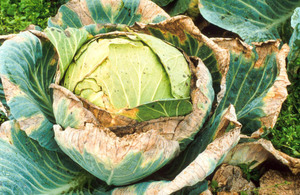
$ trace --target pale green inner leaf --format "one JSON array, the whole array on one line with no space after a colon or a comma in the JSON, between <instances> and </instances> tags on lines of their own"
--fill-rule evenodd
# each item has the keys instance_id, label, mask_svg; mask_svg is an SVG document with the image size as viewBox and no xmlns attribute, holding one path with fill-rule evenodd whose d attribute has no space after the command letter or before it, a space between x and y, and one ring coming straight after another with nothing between
<instances>
[{"instance_id":1,"label":"pale green inner leaf","mask_svg":"<svg viewBox=\"0 0 300 195\"><path fill-rule=\"evenodd\" d=\"M191 72L190 71L189 66L185 58L179 50L172 46L152 36L144 34L136 34L139 38L149 46L150 46L153 51L157 54L163 65L169 77L171 85L172 91L172 95L176 98L185 98L189 97L190 93Z\"/></svg>"},{"instance_id":2,"label":"pale green inner leaf","mask_svg":"<svg viewBox=\"0 0 300 195\"><path fill-rule=\"evenodd\" d=\"M156 54L147 46L140 41L135 41L136 37L130 37L130 39L124 38L104 39L92 42L84 53L79 53L76 57L79 55L78 60L71 64L66 74L64 83L65 87L73 91L77 94L87 99L92 103L101 107L112 109L133 108L141 104L162 99L170 99L174 98L171 92L169 77Z\"/></svg>"}]
</instances>

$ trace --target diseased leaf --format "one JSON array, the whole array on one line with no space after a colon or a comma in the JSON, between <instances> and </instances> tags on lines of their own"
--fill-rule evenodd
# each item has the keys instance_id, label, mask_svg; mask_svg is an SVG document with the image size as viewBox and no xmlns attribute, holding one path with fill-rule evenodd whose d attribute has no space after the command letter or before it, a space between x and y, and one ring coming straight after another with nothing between
<instances>
[{"instance_id":1,"label":"diseased leaf","mask_svg":"<svg viewBox=\"0 0 300 195\"><path fill-rule=\"evenodd\" d=\"M90 25L91 26L87 27L90 33L94 32L93 36L99 33L95 24L121 24L132 25L136 22L150 23L154 23L162 21L170 16L158 6L152 2L147 0L117 0L113 1L97 0L84 0L82 1L72 0L60 8L57 15L48 21L48 27L54 27L64 29L69 28L67 27L79 28Z\"/></svg>"},{"instance_id":2,"label":"diseased leaf","mask_svg":"<svg viewBox=\"0 0 300 195\"><path fill-rule=\"evenodd\" d=\"M237 120L235 111L233 106L231 105L217 116L213 121L209 119L207 126L198 133L194 139L194 141L189 144L185 150L169 164L160 170L159 174L154 174L152 177L162 179L160 178L171 180L169 179L173 179L194 161L197 157L197 156L201 154L213 140L213 139L218 137L222 137L225 132L236 129L241 129L241 124ZM199 163L200 165L203 163Z\"/></svg>"},{"instance_id":3,"label":"diseased leaf","mask_svg":"<svg viewBox=\"0 0 300 195\"><path fill-rule=\"evenodd\" d=\"M198 155L196 159L191 163L173 179L170 181L161 180L159 181L147 182L139 183L125 187L116 188L110 192L118 194L126 193L149 194L173 194L201 193L207 189L207 183L204 179L213 172L216 167L221 163L228 152L238 143L239 139L240 131L240 127L238 127L233 130L227 133L210 143L205 151Z\"/></svg>"},{"instance_id":4,"label":"diseased leaf","mask_svg":"<svg viewBox=\"0 0 300 195\"><path fill-rule=\"evenodd\" d=\"M56 28L47 28L45 31L52 44L53 44L57 51L59 56L59 66L60 74L58 79L61 80L66 71L73 59L78 49L88 40L89 36L88 32L84 29L79 30L74 28L68 28L68 29L64 31Z\"/></svg>"},{"instance_id":5,"label":"diseased leaf","mask_svg":"<svg viewBox=\"0 0 300 195\"><path fill-rule=\"evenodd\" d=\"M222 136L216 139L208 145L206 149L201 153L184 169L169 183L162 189L163 194L170 194L186 187L187 186L192 186L202 181L213 172L218 165L222 163L226 155L238 142L240 138L240 127L236 127L231 131L226 133Z\"/></svg>"},{"instance_id":6,"label":"diseased leaf","mask_svg":"<svg viewBox=\"0 0 300 195\"><path fill-rule=\"evenodd\" d=\"M61 153L49 151L42 147L35 141L26 136L24 132L20 130L18 124L12 121L8 121L2 124L0 132L0 163L1 167L0 176L0 194L59 194L68 192L74 190L82 191L84 187L84 184L90 182L94 177L86 172L65 155Z\"/></svg>"},{"instance_id":7,"label":"diseased leaf","mask_svg":"<svg viewBox=\"0 0 300 195\"><path fill-rule=\"evenodd\" d=\"M25 32L19 34L8 40L0 47L0 70L7 104L13 117L20 123L22 129L26 132L28 136L39 142L43 146L50 150L54 150L58 149L56 143L53 138L52 124L55 120L54 119L52 107L52 92L49 88L50 83L53 82L53 78L55 73L57 62L57 58L53 47L50 42L41 37L40 39L30 32Z\"/></svg>"},{"instance_id":8,"label":"diseased leaf","mask_svg":"<svg viewBox=\"0 0 300 195\"><path fill-rule=\"evenodd\" d=\"M125 137L118 137L107 129L97 127L91 124L86 124L85 129L78 129L68 128L64 130L58 125L54 126L55 136L56 141L63 151L65 153L73 160L79 164L89 172L105 182L109 185L126 185L138 181L156 171L163 166L179 152L179 146L178 142L167 139L160 135L159 131L151 130L143 133L124 136Z\"/></svg>"},{"instance_id":9,"label":"diseased leaf","mask_svg":"<svg viewBox=\"0 0 300 195\"><path fill-rule=\"evenodd\" d=\"M285 59L289 50L287 45L284 45L280 51L278 48L280 42L273 41L257 44L251 51L251 47L243 46L235 40L229 41L216 40L221 47L228 48L231 56L229 69L223 83L226 89L218 94L222 98L214 115L216 116L219 113L230 104L234 105L236 110L238 121L243 124L242 133L249 135L260 129L261 131L263 126L270 127L274 126L283 101L287 98L287 93L286 86L290 84L286 72L286 64ZM239 49L236 47L232 47L232 45L239 45Z\"/></svg>"},{"instance_id":10,"label":"diseased leaf","mask_svg":"<svg viewBox=\"0 0 300 195\"><path fill-rule=\"evenodd\" d=\"M251 170L268 160L274 161L274 158L280 162L285 165L290 169L292 173L296 175L296 174L300 173L300 158L294 158L280 151L275 149L271 141L263 139L256 140L252 139L243 139L241 144L239 144L229 152L224 161L226 163L234 165L245 164L252 164L250 168Z\"/></svg>"},{"instance_id":11,"label":"diseased leaf","mask_svg":"<svg viewBox=\"0 0 300 195\"><path fill-rule=\"evenodd\" d=\"M258 1L250 0L227 0L229 1L217 0L213 1L207 0L200 0L199 5L200 11L203 17L210 22L220 27L225 29L236 33L242 37L248 44L252 42L260 42L270 40L275 40L280 38L278 30L291 16L295 8L300 6L300 0L279 0L275 1L271 0Z\"/></svg>"}]
</instances>

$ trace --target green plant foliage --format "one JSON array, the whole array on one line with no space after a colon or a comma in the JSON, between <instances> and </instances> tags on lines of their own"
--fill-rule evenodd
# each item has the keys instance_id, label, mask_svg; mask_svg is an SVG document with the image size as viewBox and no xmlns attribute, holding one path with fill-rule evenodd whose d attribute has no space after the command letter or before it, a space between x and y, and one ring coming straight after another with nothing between
<instances>
[{"instance_id":1,"label":"green plant foliage","mask_svg":"<svg viewBox=\"0 0 300 195\"><path fill-rule=\"evenodd\" d=\"M56 1L50 0L0 0L0 35L3 34L15 33L25 29L28 25L33 24L38 25L44 28L46 27L48 18L56 13L59 6L69 0L60 0Z\"/></svg>"},{"instance_id":2,"label":"green plant foliage","mask_svg":"<svg viewBox=\"0 0 300 195\"><path fill-rule=\"evenodd\" d=\"M253 162L246 164L240 164L238 165L241 169L243 173L244 178L245 178L249 181L251 180L257 182L258 182L260 177L261 177L262 172L258 169L260 168L250 169L250 168L252 165L256 163L256 161L253 161Z\"/></svg>"},{"instance_id":3,"label":"green plant foliage","mask_svg":"<svg viewBox=\"0 0 300 195\"><path fill-rule=\"evenodd\" d=\"M210 184L211 190L212 188L212 193L215 194L219 191L219 185L217 181L216 180L212 180Z\"/></svg>"},{"instance_id":4,"label":"green plant foliage","mask_svg":"<svg viewBox=\"0 0 300 195\"><path fill-rule=\"evenodd\" d=\"M9 119L5 116L5 114L1 112L0 112L0 124L1 124L6 121Z\"/></svg>"},{"instance_id":5,"label":"green plant foliage","mask_svg":"<svg viewBox=\"0 0 300 195\"><path fill-rule=\"evenodd\" d=\"M276 124L274 128L270 130L270 134L266 138L271 140L275 148L276 148L294 157L299 158L300 156L300 100L299 102L300 96L300 57L294 63L290 63L288 67L288 73L291 84L288 88L289 95L287 99L283 105L282 109Z\"/></svg>"}]
</instances>

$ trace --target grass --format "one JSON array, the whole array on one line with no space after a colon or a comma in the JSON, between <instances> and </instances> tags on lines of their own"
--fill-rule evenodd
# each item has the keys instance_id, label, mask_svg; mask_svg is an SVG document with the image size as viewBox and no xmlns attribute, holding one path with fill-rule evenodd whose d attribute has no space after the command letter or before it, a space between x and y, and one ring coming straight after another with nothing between
<instances>
[{"instance_id":1,"label":"grass","mask_svg":"<svg viewBox=\"0 0 300 195\"><path fill-rule=\"evenodd\" d=\"M0 0L0 34L7 34L16 33L20 31L25 30L28 25L33 24L40 26L41 28L45 28L47 25L47 18L51 16L55 15L60 5L66 2L66 0L57 0L59 1L51 0Z\"/></svg>"},{"instance_id":2,"label":"grass","mask_svg":"<svg viewBox=\"0 0 300 195\"><path fill-rule=\"evenodd\" d=\"M288 70L289 78L292 84L288 87L289 95L283 106L275 127L269 133L266 138L272 141L274 147L294 157L300 157L300 100L300 75L299 71L300 63L300 58L288 66ZM44 29L47 25L47 18L55 15L60 5L66 2L68 0L60 0L56 1L52 0L0 0L0 34L7 34L16 33L25 29L30 24L35 24ZM287 37L282 36L284 41L287 42L289 38L289 32L285 32ZM1 123L6 119L1 116L0 121ZM288 25L290 29L290 24L288 24Z\"/></svg>"},{"instance_id":3,"label":"grass","mask_svg":"<svg viewBox=\"0 0 300 195\"><path fill-rule=\"evenodd\" d=\"M288 88L289 95L287 99L284 103L276 124L274 128L270 130L270 132L266 138L272 141L274 147L285 153L297 158L300 158L300 57L293 63L288 65L288 74L291 84Z\"/></svg>"}]
</instances>

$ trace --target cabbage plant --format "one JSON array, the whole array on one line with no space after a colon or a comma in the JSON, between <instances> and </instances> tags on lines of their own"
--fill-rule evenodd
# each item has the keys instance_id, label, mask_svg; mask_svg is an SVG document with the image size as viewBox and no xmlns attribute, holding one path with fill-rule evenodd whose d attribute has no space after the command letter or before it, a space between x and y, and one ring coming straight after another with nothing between
<instances>
[{"instance_id":1,"label":"cabbage plant","mask_svg":"<svg viewBox=\"0 0 300 195\"><path fill-rule=\"evenodd\" d=\"M287 45L280 46L279 40L256 43L251 46L237 39L209 38L203 35L188 16L171 17L153 2L146 0L81 0L72 0L60 8L57 15L48 21L48 28L42 31L37 28L14 35L0 36L3 43L0 48L0 70L3 89L1 98L2 106L10 120L2 124L0 138L1 151L0 192L6 194L59 194L63 193L102 194L144 194L199 193L207 189L206 177L223 161L227 153L239 142L241 133L246 135L259 134L264 127L273 127L282 103L287 95L286 87L289 83L286 73L285 62L289 49Z\"/></svg>"}]
</instances>

